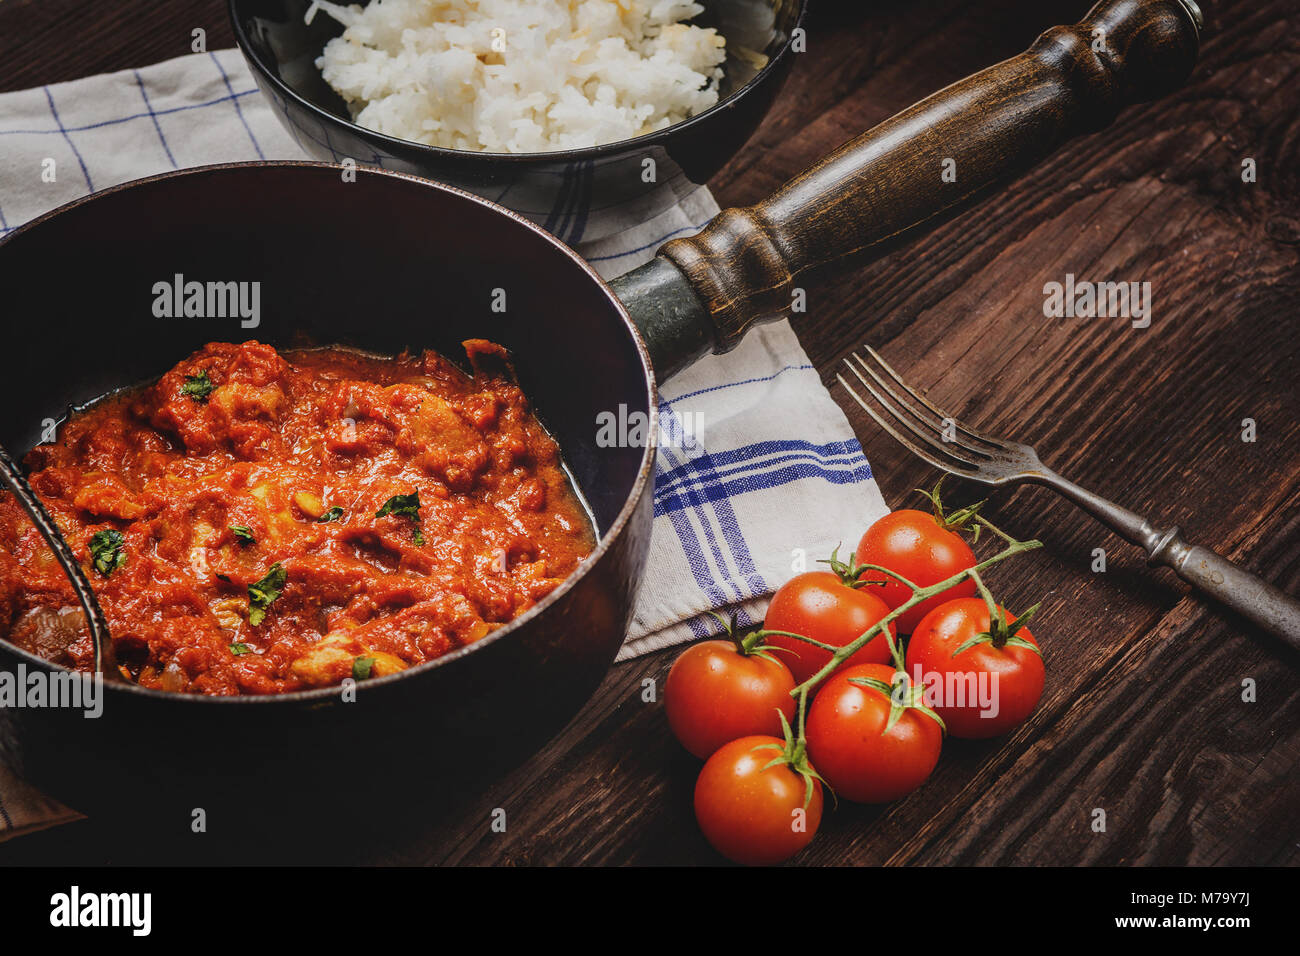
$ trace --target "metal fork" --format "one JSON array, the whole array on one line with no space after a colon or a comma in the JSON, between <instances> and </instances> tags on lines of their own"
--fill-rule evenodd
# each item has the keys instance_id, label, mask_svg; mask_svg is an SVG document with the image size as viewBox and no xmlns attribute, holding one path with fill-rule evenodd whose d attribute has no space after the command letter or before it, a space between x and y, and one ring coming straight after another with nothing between
<instances>
[{"instance_id":1,"label":"metal fork","mask_svg":"<svg viewBox=\"0 0 1300 956\"><path fill-rule=\"evenodd\" d=\"M1207 549L1184 542L1176 525L1160 530L1145 519L1065 479L1041 463L1033 447L981 434L947 414L910 386L870 346L865 349L872 362L855 353L844 360L851 373L885 411L883 416L840 374L837 380L878 424L919 457L943 471L983 484L998 486L1030 482L1049 487L1146 552L1149 565L1171 567L1184 581L1300 650L1300 601Z\"/></svg>"}]
</instances>

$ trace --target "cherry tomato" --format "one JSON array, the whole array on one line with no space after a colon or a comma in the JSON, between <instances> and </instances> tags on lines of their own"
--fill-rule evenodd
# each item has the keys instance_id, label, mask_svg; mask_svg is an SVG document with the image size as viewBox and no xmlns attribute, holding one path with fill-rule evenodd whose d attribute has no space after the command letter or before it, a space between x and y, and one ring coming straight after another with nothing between
<instances>
[{"instance_id":1,"label":"cherry tomato","mask_svg":"<svg viewBox=\"0 0 1300 956\"><path fill-rule=\"evenodd\" d=\"M886 733L891 707L890 695L854 680L873 678L890 687L895 671L892 666L869 664L842 669L830 677L814 699L807 715L805 730L809 754L813 764L836 795L852 801L867 803L883 803L901 798L925 782L937 763L942 745L942 729L938 721L918 709L909 706Z\"/></svg>"},{"instance_id":2,"label":"cherry tomato","mask_svg":"<svg viewBox=\"0 0 1300 956\"><path fill-rule=\"evenodd\" d=\"M796 685L789 669L772 654L742 654L732 640L709 640L690 647L677 658L669 672L664 689L665 706L672 731L685 748L697 757L706 758L724 744L743 736L758 734L783 734L778 710L789 720L794 717L796 704L790 693Z\"/></svg>"},{"instance_id":3,"label":"cherry tomato","mask_svg":"<svg viewBox=\"0 0 1300 956\"><path fill-rule=\"evenodd\" d=\"M926 615L913 634L906 651L906 666L909 674L926 686L926 699L945 722L949 733L956 737L979 739L1001 735L1022 723L1035 709L1044 687L1045 668L1032 635L1023 626L1015 627L1016 617L1004 611L1012 638L1009 643L985 640L954 656L954 652L967 641L990 630L989 606L980 598L964 598L947 602ZM1022 639L1033 647L1017 645L1014 638Z\"/></svg>"},{"instance_id":4,"label":"cherry tomato","mask_svg":"<svg viewBox=\"0 0 1300 956\"><path fill-rule=\"evenodd\" d=\"M722 855L735 862L747 865L773 865L792 857L810 842L820 825L823 807L821 783L812 779L812 792L805 808L806 779L785 763L767 766L785 746L778 737L755 735L734 740L713 753L701 770L694 793L695 816L707 840Z\"/></svg>"},{"instance_id":5,"label":"cherry tomato","mask_svg":"<svg viewBox=\"0 0 1300 956\"><path fill-rule=\"evenodd\" d=\"M831 571L814 571L798 575L782 586L773 597L766 614L764 629L786 631L806 636L826 644L842 647L850 643L888 614L890 609L876 594L844 584L841 576ZM783 650L776 653L789 668L797 684L807 681L831 659L831 652L795 639L773 634L765 637L766 644ZM870 663L884 663L891 659L885 635L879 633L841 666ZM889 627L890 634L896 634L893 623Z\"/></svg>"},{"instance_id":6,"label":"cherry tomato","mask_svg":"<svg viewBox=\"0 0 1300 956\"><path fill-rule=\"evenodd\" d=\"M857 563L878 565L896 572L921 587L934 585L976 564L974 554L959 534L943 527L931 513L905 508L886 515L870 526L858 544L854 557ZM896 620L898 632L909 635L928 611L949 600L976 595L976 586L971 580L964 580L907 611ZM905 603L913 595L908 586L890 578L885 584L869 584L863 587L882 599L891 610ZM882 578L879 572L866 571L863 578L875 581Z\"/></svg>"}]
</instances>

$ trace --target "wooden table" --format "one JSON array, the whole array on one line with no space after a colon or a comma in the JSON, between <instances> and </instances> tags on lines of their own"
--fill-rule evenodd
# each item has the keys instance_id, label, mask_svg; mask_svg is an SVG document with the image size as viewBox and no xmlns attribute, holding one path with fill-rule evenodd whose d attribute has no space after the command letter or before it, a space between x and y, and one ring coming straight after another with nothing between
<instances>
[{"instance_id":1,"label":"wooden table","mask_svg":"<svg viewBox=\"0 0 1300 956\"><path fill-rule=\"evenodd\" d=\"M1202 61L1188 87L1059 153L979 209L859 274L813 291L798 335L828 384L847 351L869 341L935 399L975 424L1037 444L1046 461L1078 481L1161 522L1181 522L1187 533L1293 592L1300 584L1300 407L1296 393L1300 298L1300 1L1210 0ZM1044 600L1036 632L1044 647L1049 684L1033 720L1009 738L982 744L951 742L932 780L903 802L880 809L840 806L799 863L1280 864L1300 862L1300 663L1247 624L1190 596L1168 572L1152 573L1132 549L1044 490L994 497L987 514L1019 537L1040 536L1047 547L996 574L996 585L1012 610ZM395 834L378 822L347 821L347 838L315 855L335 861L490 864L717 863L693 823L690 798L697 766L670 738L661 705L641 703L642 679L664 680L672 650L616 666L585 710L532 762ZM746 149L710 184L722 205L754 202L826 151L941 86L1026 47L1043 27L1080 18L1089 0L916 0L885 2L814 0L809 41L776 108ZM187 53L193 27L205 28L211 49L232 44L218 0L100 3L84 0L0 0L0 89L15 89L148 63ZM4 862L194 861L197 852L180 841L115 833L112 821L98 819L15 840L0 850ZM1152 327L1135 331L1123 320L1044 319L1043 284L1066 275L1153 283ZM831 384L861 439L889 503L900 506L934 475L903 452ZM508 812L508 832L492 833L488 815L499 806ZM1242 162L1255 159L1259 181L1242 183ZM1107 571L1091 572L1095 548L1107 549ZM1107 832L1092 832L1093 808L1106 810ZM1257 423L1254 443L1241 440L1245 418ZM1247 679L1255 682L1256 702L1241 699ZM286 858L263 845L256 858Z\"/></svg>"}]
</instances>

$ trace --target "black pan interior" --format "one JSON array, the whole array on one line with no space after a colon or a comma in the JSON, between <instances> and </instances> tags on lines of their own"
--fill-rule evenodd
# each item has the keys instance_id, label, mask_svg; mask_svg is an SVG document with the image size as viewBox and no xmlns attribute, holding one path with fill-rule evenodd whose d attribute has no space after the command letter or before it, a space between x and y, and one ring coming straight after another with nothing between
<instances>
[{"instance_id":1,"label":"black pan interior","mask_svg":"<svg viewBox=\"0 0 1300 956\"><path fill-rule=\"evenodd\" d=\"M0 286L6 290L6 344L0 386L0 442L18 456L42 440L42 433L74 407L116 389L151 380L206 342L256 339L281 347L337 343L388 354L431 347L463 362L463 339L488 338L509 347L522 384L544 424L553 432L602 535L614 523L636 482L644 449L596 447L596 416L603 411L647 412L650 388L636 342L606 290L556 241L483 203L428 183L362 169L348 182L337 168L304 164L217 167L177 174L93 197L35 229L17 231L6 240L0 260ZM156 285L174 282L177 274L187 281L260 282L260 325L243 329L240 316L156 317Z\"/></svg>"},{"instance_id":2,"label":"black pan interior","mask_svg":"<svg viewBox=\"0 0 1300 956\"><path fill-rule=\"evenodd\" d=\"M352 119L344 101L323 79L315 63L328 40L343 33L343 26L320 10L308 26L303 18L312 0L232 0L233 15L244 28L253 52L266 68L308 102L346 121ZM749 83L769 58L775 57L783 48L797 20L801 5L795 0L699 0L706 9L690 22L716 28L728 40L728 54L720 87L720 97L725 99Z\"/></svg>"}]
</instances>

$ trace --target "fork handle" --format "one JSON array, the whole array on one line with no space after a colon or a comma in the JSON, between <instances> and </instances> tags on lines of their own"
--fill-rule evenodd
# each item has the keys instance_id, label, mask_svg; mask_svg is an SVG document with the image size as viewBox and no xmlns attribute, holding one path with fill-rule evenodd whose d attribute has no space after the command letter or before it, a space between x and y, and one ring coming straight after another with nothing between
<instances>
[{"instance_id":1,"label":"fork handle","mask_svg":"<svg viewBox=\"0 0 1300 956\"><path fill-rule=\"evenodd\" d=\"M679 293L656 305L655 337L675 340L655 357L661 373L677 368L695 352L727 350L737 344L752 323L789 314L800 290L814 288L817 280L880 257L970 206L1007 178L1022 173L1070 138L1106 127L1123 107L1176 89L1190 73L1198 54L1200 14L1193 0L1101 0L1079 24L1051 27L1025 52L947 87L855 138L756 206L725 210L697 235L665 243L646 277L661 280L668 259L688 280L700 304ZM701 306L707 317L692 316Z\"/></svg>"},{"instance_id":2,"label":"fork handle","mask_svg":"<svg viewBox=\"0 0 1300 956\"><path fill-rule=\"evenodd\" d=\"M1282 639L1294 649L1300 652L1300 601L1206 548L1189 544L1181 538L1179 530L1176 526L1167 530L1155 550L1149 552L1149 563L1170 567L1187 583Z\"/></svg>"},{"instance_id":3,"label":"fork handle","mask_svg":"<svg viewBox=\"0 0 1300 956\"><path fill-rule=\"evenodd\" d=\"M1160 530L1138 515L1044 468L1033 480L1052 488L1123 537L1146 550L1149 565L1170 567L1188 584L1280 638L1295 650L1300 651L1300 601L1206 548L1187 544L1177 526Z\"/></svg>"}]
</instances>

